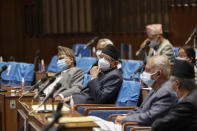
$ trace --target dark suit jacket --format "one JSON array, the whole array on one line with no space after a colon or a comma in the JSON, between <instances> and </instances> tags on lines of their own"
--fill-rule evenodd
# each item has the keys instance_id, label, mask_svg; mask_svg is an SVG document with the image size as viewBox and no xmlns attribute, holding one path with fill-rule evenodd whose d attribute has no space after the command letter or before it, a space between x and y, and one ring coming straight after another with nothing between
<instances>
[{"instance_id":1,"label":"dark suit jacket","mask_svg":"<svg viewBox=\"0 0 197 131\"><path fill-rule=\"evenodd\" d=\"M98 77L90 81L84 89L78 94L76 94L72 95L73 99L75 104L110 104L115 103L116 99L123 81L122 78L122 73L120 70L116 69L112 69L112 70L105 72L100 72L98 75Z\"/></svg>"},{"instance_id":2,"label":"dark suit jacket","mask_svg":"<svg viewBox=\"0 0 197 131\"><path fill-rule=\"evenodd\" d=\"M128 117L124 118L122 122L136 122L140 123L144 125L151 125L155 120L156 119L162 117L168 112L170 108L176 104L177 104L178 100L178 98L173 90L171 83L171 81L167 80L169 81L164 82L160 87L155 90L152 89L147 95L147 96L140 107L136 109L131 111L127 116Z\"/></svg>"},{"instance_id":3,"label":"dark suit jacket","mask_svg":"<svg viewBox=\"0 0 197 131\"><path fill-rule=\"evenodd\" d=\"M196 89L192 91L189 94L183 98L183 100L172 109L169 112L166 116L160 119L159 119L153 123L152 128L153 131L197 131L197 89Z\"/></svg>"}]
</instances>

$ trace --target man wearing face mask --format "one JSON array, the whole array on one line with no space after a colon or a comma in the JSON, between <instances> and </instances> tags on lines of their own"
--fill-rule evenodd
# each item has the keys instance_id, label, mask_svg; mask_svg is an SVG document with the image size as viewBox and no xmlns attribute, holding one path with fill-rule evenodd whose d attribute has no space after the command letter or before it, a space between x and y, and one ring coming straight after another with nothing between
<instances>
[{"instance_id":1,"label":"man wearing face mask","mask_svg":"<svg viewBox=\"0 0 197 131\"><path fill-rule=\"evenodd\" d=\"M175 62L172 73L171 79L173 87L173 88L176 92L178 96L181 100L176 106L169 111L167 115L162 118L155 121L152 125L152 131L196 131L197 129L197 88L195 82L194 66L192 64L185 60L181 60L177 59Z\"/></svg>"},{"instance_id":2,"label":"man wearing face mask","mask_svg":"<svg viewBox=\"0 0 197 131\"><path fill-rule=\"evenodd\" d=\"M103 49L98 62L98 66L94 66L90 71L91 78L91 82L90 80L87 85L80 93L72 95L75 104L114 104L116 100L118 94L123 80L122 76L122 72L118 69L117 68L118 60L120 56L119 52L114 46L109 44ZM71 96L64 99L64 102L69 102L71 98Z\"/></svg>"},{"instance_id":3,"label":"man wearing face mask","mask_svg":"<svg viewBox=\"0 0 197 131\"><path fill-rule=\"evenodd\" d=\"M184 47L180 47L178 51L177 59L182 59L186 60L192 64L194 65L195 76L195 80L197 84L197 72L196 61L195 60L196 56L194 48L193 48L190 46L182 46Z\"/></svg>"},{"instance_id":4,"label":"man wearing face mask","mask_svg":"<svg viewBox=\"0 0 197 131\"><path fill-rule=\"evenodd\" d=\"M146 26L146 32L148 37L141 45L141 49L143 50L139 50L139 51L136 55L138 56L140 60L144 60L144 61L148 58L154 56L164 55L167 56L168 59L171 65L172 64L174 63L174 52L173 47L168 40L163 37L162 25L160 24L151 24ZM142 48L148 43L149 43L150 50L149 51L147 56L146 52L146 48Z\"/></svg>"},{"instance_id":5,"label":"man wearing face mask","mask_svg":"<svg viewBox=\"0 0 197 131\"><path fill-rule=\"evenodd\" d=\"M109 39L105 38L103 39L99 39L96 46L96 56L99 60L99 58L102 52L102 48L103 50L106 46L110 44L111 45L113 45L113 42ZM98 60L95 64L94 63L92 67L97 66L98 66Z\"/></svg>"},{"instance_id":6,"label":"man wearing face mask","mask_svg":"<svg viewBox=\"0 0 197 131\"><path fill-rule=\"evenodd\" d=\"M57 91L54 95L56 100L60 100L75 93L79 93L81 90L83 86L83 84L82 86L84 75L84 71L81 69L74 66L76 65L74 52L69 48L61 46L58 46L58 63L57 61L58 72L61 72L61 75L58 76L55 81L44 90L44 93L48 94L52 89L58 82L62 84L62 87L58 90Z\"/></svg>"},{"instance_id":7,"label":"man wearing face mask","mask_svg":"<svg viewBox=\"0 0 197 131\"><path fill-rule=\"evenodd\" d=\"M158 118L162 117L167 113L170 108L177 104L178 100L177 96L176 96L174 91L173 91L171 83L169 79L170 71L170 65L168 60L166 56L154 56L150 58L149 58L145 67L145 71L142 73L141 78L143 82L144 83L148 86L152 87L152 89L147 95L140 107L136 108L126 115L121 115L117 117L115 122L116 124L120 124L126 122L137 122L143 125L149 125L149 126Z\"/></svg>"}]
</instances>

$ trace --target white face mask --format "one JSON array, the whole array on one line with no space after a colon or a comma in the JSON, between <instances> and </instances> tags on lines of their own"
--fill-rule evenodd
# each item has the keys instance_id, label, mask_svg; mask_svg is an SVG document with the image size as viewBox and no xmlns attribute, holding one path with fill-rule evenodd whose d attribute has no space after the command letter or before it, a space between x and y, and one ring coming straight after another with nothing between
<instances>
[{"instance_id":1,"label":"white face mask","mask_svg":"<svg viewBox=\"0 0 197 131\"><path fill-rule=\"evenodd\" d=\"M100 58L102 59L99 59L98 63L98 67L99 67L101 71L106 71L110 69L110 65L109 61L108 61L104 58Z\"/></svg>"},{"instance_id":2,"label":"white face mask","mask_svg":"<svg viewBox=\"0 0 197 131\"><path fill-rule=\"evenodd\" d=\"M96 53L97 58L99 59L101 54L102 54L102 50L97 50Z\"/></svg>"},{"instance_id":3,"label":"white face mask","mask_svg":"<svg viewBox=\"0 0 197 131\"><path fill-rule=\"evenodd\" d=\"M181 60L189 61L190 60L183 57L176 57L176 59Z\"/></svg>"}]
</instances>

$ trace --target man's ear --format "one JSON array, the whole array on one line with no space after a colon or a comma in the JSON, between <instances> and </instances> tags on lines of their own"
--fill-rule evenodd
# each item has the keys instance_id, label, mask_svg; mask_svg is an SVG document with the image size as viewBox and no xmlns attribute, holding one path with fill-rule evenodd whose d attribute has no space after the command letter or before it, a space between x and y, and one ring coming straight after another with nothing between
<instances>
[{"instance_id":1,"label":"man's ear","mask_svg":"<svg viewBox=\"0 0 197 131\"><path fill-rule=\"evenodd\" d=\"M152 78L154 79L158 79L161 75L162 73L160 69L159 71L157 71L155 75L154 74Z\"/></svg>"},{"instance_id":2,"label":"man's ear","mask_svg":"<svg viewBox=\"0 0 197 131\"><path fill-rule=\"evenodd\" d=\"M71 63L74 63L74 59L75 58L71 57L70 58Z\"/></svg>"},{"instance_id":3,"label":"man's ear","mask_svg":"<svg viewBox=\"0 0 197 131\"><path fill-rule=\"evenodd\" d=\"M161 76L162 72L160 69L158 72L157 70L156 77L159 78L157 77Z\"/></svg>"},{"instance_id":4,"label":"man's ear","mask_svg":"<svg viewBox=\"0 0 197 131\"><path fill-rule=\"evenodd\" d=\"M111 68L117 67L117 66L119 62L120 61L114 61L113 63L113 67ZM111 66L112 66L112 65L111 64Z\"/></svg>"},{"instance_id":5,"label":"man's ear","mask_svg":"<svg viewBox=\"0 0 197 131\"><path fill-rule=\"evenodd\" d=\"M180 89L180 85L181 86L179 81L177 80L175 81L178 88L179 89Z\"/></svg>"},{"instance_id":6,"label":"man's ear","mask_svg":"<svg viewBox=\"0 0 197 131\"><path fill-rule=\"evenodd\" d=\"M191 56L188 61L191 63L192 63L193 59Z\"/></svg>"}]
</instances>

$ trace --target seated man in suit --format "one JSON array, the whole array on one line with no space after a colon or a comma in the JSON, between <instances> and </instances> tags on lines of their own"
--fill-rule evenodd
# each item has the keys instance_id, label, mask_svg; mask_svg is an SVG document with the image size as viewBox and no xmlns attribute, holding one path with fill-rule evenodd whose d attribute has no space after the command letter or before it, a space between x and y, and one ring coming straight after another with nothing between
<instances>
[{"instance_id":1,"label":"seated man in suit","mask_svg":"<svg viewBox=\"0 0 197 131\"><path fill-rule=\"evenodd\" d=\"M152 88L152 89L147 95L141 106L133 110L129 113L126 115L121 115L117 117L115 123L120 124L126 122L137 122L144 125L151 125L156 119L164 116L169 110L172 107L178 102L178 98L175 94L172 87L171 82L169 79L170 73L170 64L166 56L154 56L150 58L149 58L145 67L145 71L141 74L141 78L143 82L143 83Z\"/></svg>"},{"instance_id":2,"label":"seated man in suit","mask_svg":"<svg viewBox=\"0 0 197 131\"><path fill-rule=\"evenodd\" d=\"M176 92L178 96L181 100L176 106L169 111L167 115L166 115L162 118L155 121L152 125L152 130L155 131L196 131L197 129L197 88L195 82L195 77L194 66L188 62L189 61L177 59L175 62L172 73L171 79L173 87L173 88Z\"/></svg>"},{"instance_id":3,"label":"seated man in suit","mask_svg":"<svg viewBox=\"0 0 197 131\"><path fill-rule=\"evenodd\" d=\"M91 82L90 80L87 85L81 92L77 94L73 94L72 97L74 101L74 104L110 104L115 103L116 99L123 81L122 76L122 72L118 69L116 68L118 63L119 56L119 51L112 45L108 45L102 50L102 54L101 54L98 62L98 66L94 66L90 71L91 78ZM64 102L69 102L71 98L71 96L64 99Z\"/></svg>"},{"instance_id":4,"label":"seated man in suit","mask_svg":"<svg viewBox=\"0 0 197 131\"><path fill-rule=\"evenodd\" d=\"M146 48L142 49L144 50L140 50L135 54L140 58L138 59L143 60L145 61L147 56L148 57L163 55L167 56L167 57L170 62L170 64L173 64L174 62L174 50L172 45L168 40L163 37L163 33L162 26L161 24L151 24L146 26L146 31L148 38L141 44L141 48L144 47L149 41L149 45L150 49L148 53L148 56L146 53Z\"/></svg>"},{"instance_id":5,"label":"seated man in suit","mask_svg":"<svg viewBox=\"0 0 197 131\"><path fill-rule=\"evenodd\" d=\"M48 94L52 89L58 82L62 84L62 87L58 90L57 91L54 95L56 100L60 100L75 93L79 93L81 90L83 86L83 84L82 86L84 75L84 71L81 69L74 66L76 65L74 52L69 48L61 46L58 46L58 63L57 61L58 72L61 72L61 75L58 76L54 82L47 87L44 91L45 94Z\"/></svg>"}]
</instances>

